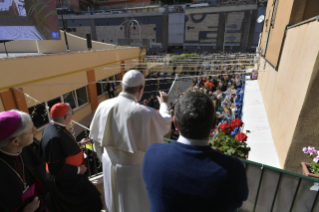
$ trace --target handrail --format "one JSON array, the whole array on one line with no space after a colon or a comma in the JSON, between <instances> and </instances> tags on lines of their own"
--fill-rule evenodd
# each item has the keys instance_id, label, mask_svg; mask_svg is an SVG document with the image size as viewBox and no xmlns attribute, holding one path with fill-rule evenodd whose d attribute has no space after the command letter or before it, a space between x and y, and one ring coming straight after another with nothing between
<instances>
[{"instance_id":1,"label":"handrail","mask_svg":"<svg viewBox=\"0 0 319 212\"><path fill-rule=\"evenodd\" d=\"M290 29L301 25L317 20L318 21L319 21L319 15L317 16L304 21L298 23L290 26L286 28Z\"/></svg>"},{"instance_id":2,"label":"handrail","mask_svg":"<svg viewBox=\"0 0 319 212\"><path fill-rule=\"evenodd\" d=\"M310 177L300 174L293 172L288 171L283 169L281 169L271 166L267 165L252 161L244 159L238 158L238 159L244 163L245 163L256 166L261 168L268 169L273 171L280 172L280 173L296 177L303 179L308 180L319 183L319 179L314 178ZM174 140L166 138L163 138L163 140L169 143L175 142L174 141Z\"/></svg>"}]
</instances>

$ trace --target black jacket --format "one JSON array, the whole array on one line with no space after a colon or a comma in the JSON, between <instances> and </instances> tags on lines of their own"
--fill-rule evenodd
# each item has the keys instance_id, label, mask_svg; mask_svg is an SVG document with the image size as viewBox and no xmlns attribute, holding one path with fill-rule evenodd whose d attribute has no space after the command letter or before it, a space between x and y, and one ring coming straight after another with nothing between
<instances>
[{"instance_id":1,"label":"black jacket","mask_svg":"<svg viewBox=\"0 0 319 212\"><path fill-rule=\"evenodd\" d=\"M111 85L113 89L113 93L115 91L115 87L114 83L107 83L107 88L106 88L108 93L109 91L110 93Z\"/></svg>"}]
</instances>

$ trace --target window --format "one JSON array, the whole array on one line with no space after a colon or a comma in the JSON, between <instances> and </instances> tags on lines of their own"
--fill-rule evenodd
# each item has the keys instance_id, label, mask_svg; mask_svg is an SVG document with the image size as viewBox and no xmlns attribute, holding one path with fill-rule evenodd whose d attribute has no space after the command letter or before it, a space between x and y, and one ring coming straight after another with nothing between
<instances>
[{"instance_id":1,"label":"window","mask_svg":"<svg viewBox=\"0 0 319 212\"><path fill-rule=\"evenodd\" d=\"M79 107L83 105L88 102L87 87L83 87L76 90L77 91L72 91L61 96L50 100L46 102L43 102L32 107L28 108L29 113L36 128L40 128L45 126L45 125L49 123L50 118L50 114L49 113L51 109L55 104L63 102L65 103L69 103L72 109ZM48 112L46 108L50 109L49 110Z\"/></svg>"},{"instance_id":2,"label":"window","mask_svg":"<svg viewBox=\"0 0 319 212\"><path fill-rule=\"evenodd\" d=\"M104 40L101 41L104 42Z\"/></svg>"},{"instance_id":3,"label":"window","mask_svg":"<svg viewBox=\"0 0 319 212\"><path fill-rule=\"evenodd\" d=\"M275 2L275 3L273 12L271 20L270 27L272 27L273 29L275 20L278 4L278 0Z\"/></svg>"},{"instance_id":4,"label":"window","mask_svg":"<svg viewBox=\"0 0 319 212\"><path fill-rule=\"evenodd\" d=\"M82 88L76 90L77 100L78 106L82 106L84 104L88 102L87 90L86 87L82 87Z\"/></svg>"},{"instance_id":5,"label":"window","mask_svg":"<svg viewBox=\"0 0 319 212\"><path fill-rule=\"evenodd\" d=\"M98 82L103 82L101 83L96 83L97 91L98 96L100 96L105 93L107 92L107 79L104 79ZM111 81L117 80L121 80L121 74L117 74L117 75L109 77L108 80ZM120 82L114 82L115 87L118 87L120 84Z\"/></svg>"},{"instance_id":6,"label":"window","mask_svg":"<svg viewBox=\"0 0 319 212\"><path fill-rule=\"evenodd\" d=\"M48 101L47 104L49 108L49 112L53 106L58 103L59 103L63 102L61 101L61 97L59 97Z\"/></svg>"},{"instance_id":7,"label":"window","mask_svg":"<svg viewBox=\"0 0 319 212\"><path fill-rule=\"evenodd\" d=\"M63 95L63 99L65 103L69 103L72 109L76 108L76 102L75 91L72 91Z\"/></svg>"},{"instance_id":8,"label":"window","mask_svg":"<svg viewBox=\"0 0 319 212\"><path fill-rule=\"evenodd\" d=\"M115 74L115 80L119 82L114 83L116 84L115 85L116 87L120 85L121 84L120 79L121 81L121 74L117 74L116 76Z\"/></svg>"},{"instance_id":9,"label":"window","mask_svg":"<svg viewBox=\"0 0 319 212\"><path fill-rule=\"evenodd\" d=\"M102 83L96 83L97 93L98 96L102 95L103 93L102 89L103 85ZM102 81L97 81L100 82Z\"/></svg>"},{"instance_id":10,"label":"window","mask_svg":"<svg viewBox=\"0 0 319 212\"><path fill-rule=\"evenodd\" d=\"M40 128L44 126L49 123L49 120L47 111L45 106L45 102L44 102L32 107L28 108L30 116L32 117L32 122L33 120L34 125L36 128Z\"/></svg>"},{"instance_id":11,"label":"window","mask_svg":"<svg viewBox=\"0 0 319 212\"><path fill-rule=\"evenodd\" d=\"M122 27L120 27L120 30L122 30Z\"/></svg>"}]
</instances>

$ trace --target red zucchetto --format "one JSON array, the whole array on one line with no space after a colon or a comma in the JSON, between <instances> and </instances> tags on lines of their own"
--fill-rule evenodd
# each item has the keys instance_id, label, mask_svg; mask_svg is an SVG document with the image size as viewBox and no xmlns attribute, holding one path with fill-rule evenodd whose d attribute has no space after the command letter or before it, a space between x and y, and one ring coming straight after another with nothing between
<instances>
[{"instance_id":1,"label":"red zucchetto","mask_svg":"<svg viewBox=\"0 0 319 212\"><path fill-rule=\"evenodd\" d=\"M50 112L51 116L51 117L55 118L59 118L64 116L68 113L69 109L69 106L67 104L63 103L58 103L56 104L52 107Z\"/></svg>"}]
</instances>

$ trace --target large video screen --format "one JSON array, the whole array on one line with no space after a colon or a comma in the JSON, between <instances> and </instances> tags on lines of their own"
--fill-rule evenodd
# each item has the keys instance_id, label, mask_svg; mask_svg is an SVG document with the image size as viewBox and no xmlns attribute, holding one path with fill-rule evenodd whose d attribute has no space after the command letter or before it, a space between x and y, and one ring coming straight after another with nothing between
<instances>
[{"instance_id":1,"label":"large video screen","mask_svg":"<svg viewBox=\"0 0 319 212\"><path fill-rule=\"evenodd\" d=\"M49 40L60 39L60 35L59 30L57 14L55 4L55 0L0 0L0 41L3 40Z\"/></svg>"}]
</instances>

